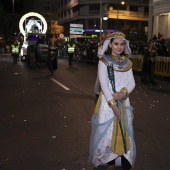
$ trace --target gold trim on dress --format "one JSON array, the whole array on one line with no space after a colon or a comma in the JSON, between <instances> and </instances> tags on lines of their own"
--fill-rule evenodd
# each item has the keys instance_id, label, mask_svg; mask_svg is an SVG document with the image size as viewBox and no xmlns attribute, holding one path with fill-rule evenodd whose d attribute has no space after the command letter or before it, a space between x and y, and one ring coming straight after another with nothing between
<instances>
[{"instance_id":1,"label":"gold trim on dress","mask_svg":"<svg viewBox=\"0 0 170 170\"><path fill-rule=\"evenodd\" d=\"M132 68L132 63L129 59L129 65L125 68L120 68L122 69L115 67L112 68L115 70L121 72L125 72ZM102 57L98 60L101 60L107 67L109 63ZM121 56L124 62L127 58L125 56ZM118 65L117 63L116 65ZM116 60L115 59L115 61L116 61ZM123 64L122 65L123 67Z\"/></svg>"},{"instance_id":2,"label":"gold trim on dress","mask_svg":"<svg viewBox=\"0 0 170 170\"><path fill-rule=\"evenodd\" d=\"M98 114L96 113L98 113L101 101L102 91L101 91L98 98L94 111L94 113Z\"/></svg>"},{"instance_id":3,"label":"gold trim on dress","mask_svg":"<svg viewBox=\"0 0 170 170\"><path fill-rule=\"evenodd\" d=\"M111 58L116 61L119 60L123 61L122 62L126 61L127 57L126 59L126 56L118 56L110 55Z\"/></svg>"},{"instance_id":4,"label":"gold trim on dress","mask_svg":"<svg viewBox=\"0 0 170 170\"><path fill-rule=\"evenodd\" d=\"M99 59L106 65L108 65L107 61L106 61L103 57Z\"/></svg>"},{"instance_id":5,"label":"gold trim on dress","mask_svg":"<svg viewBox=\"0 0 170 170\"><path fill-rule=\"evenodd\" d=\"M130 150L130 140L129 135L125 128L124 123L123 125L121 120L121 122L119 122L119 121L116 116L114 119L113 133L112 136L111 149L112 151L120 156L124 154L125 153ZM122 116L123 114L124 122L128 128L128 123L127 114L125 108L124 109L125 104L123 102L123 104L120 108ZM119 124L120 123L122 124L123 130L123 135L125 140L125 144L122 137L120 126ZM125 146L126 148L126 152L123 145L127 145Z\"/></svg>"},{"instance_id":6,"label":"gold trim on dress","mask_svg":"<svg viewBox=\"0 0 170 170\"><path fill-rule=\"evenodd\" d=\"M113 68L114 70L122 72L125 72L132 68L132 62L130 60L130 63L128 67L126 68L118 69L120 68Z\"/></svg>"}]
</instances>

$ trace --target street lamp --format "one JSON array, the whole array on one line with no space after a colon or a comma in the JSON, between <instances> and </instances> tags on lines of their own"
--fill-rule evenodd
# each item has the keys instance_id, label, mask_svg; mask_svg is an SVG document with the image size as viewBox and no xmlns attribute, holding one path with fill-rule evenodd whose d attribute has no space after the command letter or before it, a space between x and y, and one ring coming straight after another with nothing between
<instances>
[{"instance_id":1,"label":"street lamp","mask_svg":"<svg viewBox=\"0 0 170 170\"><path fill-rule=\"evenodd\" d=\"M102 0L100 0L100 41L102 37Z\"/></svg>"},{"instance_id":2,"label":"street lamp","mask_svg":"<svg viewBox=\"0 0 170 170\"><path fill-rule=\"evenodd\" d=\"M103 25L102 20L107 20L109 18L106 16L102 17L102 0L100 0L100 41L102 38L102 23Z\"/></svg>"},{"instance_id":3,"label":"street lamp","mask_svg":"<svg viewBox=\"0 0 170 170\"><path fill-rule=\"evenodd\" d=\"M13 15L14 13L14 0L12 0L13 8Z\"/></svg>"},{"instance_id":4,"label":"street lamp","mask_svg":"<svg viewBox=\"0 0 170 170\"><path fill-rule=\"evenodd\" d=\"M103 20L108 20L108 18L109 17L105 16L104 15Z\"/></svg>"},{"instance_id":5,"label":"street lamp","mask_svg":"<svg viewBox=\"0 0 170 170\"><path fill-rule=\"evenodd\" d=\"M124 5L126 3L123 1L121 1L121 4Z\"/></svg>"},{"instance_id":6,"label":"street lamp","mask_svg":"<svg viewBox=\"0 0 170 170\"><path fill-rule=\"evenodd\" d=\"M115 30L118 29L118 25L119 15L119 5L122 4L120 5L124 5L126 3L123 1L122 0L120 4L118 2L117 15L115 27Z\"/></svg>"}]
</instances>

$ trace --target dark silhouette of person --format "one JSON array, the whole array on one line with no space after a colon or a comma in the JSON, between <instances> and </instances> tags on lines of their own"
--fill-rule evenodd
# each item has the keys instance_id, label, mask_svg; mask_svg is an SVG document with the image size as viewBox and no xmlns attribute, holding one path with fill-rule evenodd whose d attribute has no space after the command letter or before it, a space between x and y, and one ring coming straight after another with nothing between
<instances>
[{"instance_id":1,"label":"dark silhouette of person","mask_svg":"<svg viewBox=\"0 0 170 170\"><path fill-rule=\"evenodd\" d=\"M148 45L145 45L144 49L141 54L142 54L144 58L141 72L141 82L146 84L149 83L149 73L148 75L149 69L149 64L150 52L148 48Z\"/></svg>"},{"instance_id":2,"label":"dark silhouette of person","mask_svg":"<svg viewBox=\"0 0 170 170\"><path fill-rule=\"evenodd\" d=\"M43 36L41 35L39 35L39 37L36 43L36 45L41 44L45 44L45 40Z\"/></svg>"}]
</instances>

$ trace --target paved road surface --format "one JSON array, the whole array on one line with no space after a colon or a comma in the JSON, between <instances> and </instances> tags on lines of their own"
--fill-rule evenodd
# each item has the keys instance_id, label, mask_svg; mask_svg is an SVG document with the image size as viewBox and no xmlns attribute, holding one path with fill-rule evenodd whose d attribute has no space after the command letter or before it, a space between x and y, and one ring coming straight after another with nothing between
<instances>
[{"instance_id":1,"label":"paved road surface","mask_svg":"<svg viewBox=\"0 0 170 170\"><path fill-rule=\"evenodd\" d=\"M59 60L59 67L52 77L47 68L43 67L42 68L30 69L25 66L25 63L19 63L13 66L11 57L7 56L0 56L0 131L0 169L5 170L93 170L93 166L88 164L89 137L90 135L90 120L95 104L95 97L93 90L97 69L97 64L74 63L72 67L68 67L68 61L64 60ZM131 96L131 104L134 108L134 126L137 149L137 153L136 162L134 170L170 170L170 156L169 152L170 146L170 137L169 133L170 129L170 103L170 91L169 82L157 80L161 88L156 89L149 85L140 84L140 77L135 74L136 87ZM105 165L94 170L105 170Z\"/></svg>"}]
</instances>

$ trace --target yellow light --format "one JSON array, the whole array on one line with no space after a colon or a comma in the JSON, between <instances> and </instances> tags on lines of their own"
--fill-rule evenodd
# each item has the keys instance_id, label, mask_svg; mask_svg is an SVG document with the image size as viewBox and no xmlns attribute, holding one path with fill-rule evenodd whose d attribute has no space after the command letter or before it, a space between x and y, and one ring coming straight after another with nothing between
<instances>
[{"instance_id":1,"label":"yellow light","mask_svg":"<svg viewBox=\"0 0 170 170\"><path fill-rule=\"evenodd\" d=\"M123 1L121 1L121 4L124 5L126 3Z\"/></svg>"}]
</instances>

